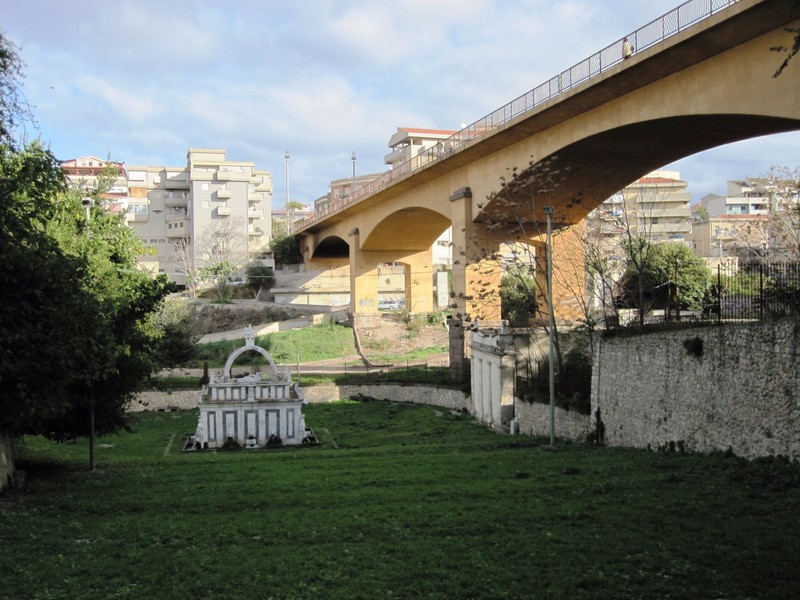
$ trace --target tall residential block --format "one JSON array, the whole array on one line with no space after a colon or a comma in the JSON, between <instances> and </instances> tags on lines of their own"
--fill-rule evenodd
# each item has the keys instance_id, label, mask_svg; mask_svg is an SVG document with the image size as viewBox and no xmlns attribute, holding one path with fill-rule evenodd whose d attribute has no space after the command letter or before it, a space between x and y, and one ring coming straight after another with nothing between
<instances>
[{"instance_id":1,"label":"tall residential block","mask_svg":"<svg viewBox=\"0 0 800 600\"><path fill-rule=\"evenodd\" d=\"M112 209L125 210L127 223L151 251L140 258L140 263L155 272L164 272L180 286L186 283L185 272L190 269L196 269L220 257L222 252L241 269L253 262L273 266L269 244L271 237L272 178L269 171L256 169L254 162L227 161L225 150L191 148L187 154L187 164L183 167L145 167L120 165L119 176L107 195ZM86 186L95 183L99 168L104 167L104 161L93 157L84 157L61 163L73 184Z\"/></svg>"}]
</instances>

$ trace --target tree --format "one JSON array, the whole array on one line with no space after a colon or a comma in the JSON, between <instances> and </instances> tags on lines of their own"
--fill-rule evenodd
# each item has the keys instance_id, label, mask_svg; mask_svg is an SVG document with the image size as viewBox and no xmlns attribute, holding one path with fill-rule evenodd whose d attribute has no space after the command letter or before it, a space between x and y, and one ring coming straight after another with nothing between
<instances>
[{"instance_id":1,"label":"tree","mask_svg":"<svg viewBox=\"0 0 800 600\"><path fill-rule=\"evenodd\" d=\"M159 369L171 369L188 363L196 357L197 350L196 343L199 337L192 332L192 320L190 310L181 298L168 298L156 313L151 316L151 324L156 330L156 338L154 362Z\"/></svg>"},{"instance_id":2,"label":"tree","mask_svg":"<svg viewBox=\"0 0 800 600\"><path fill-rule=\"evenodd\" d=\"M530 161L525 169L511 168L508 175L501 178L500 189L490 194L480 208L485 208L480 231L467 241L469 248L454 248L461 258L454 260L455 265L463 260L471 265L477 276L471 295L462 299L472 305L476 313L464 317L482 319L483 307L502 305L502 289L513 292L508 298L521 300L523 306L516 306L514 318L522 322L530 322L533 317L547 315L555 308L548 306L545 239L546 233L544 207L553 205L553 197L565 175L557 166L557 157L538 162ZM554 341L558 368L562 367L562 354L558 327L554 320L552 335ZM556 215L554 221L556 235L566 236L570 228L563 217ZM550 325L548 321L540 318L534 323L550 335ZM504 273L505 285L497 289L497 273ZM529 312L526 319L524 314L525 306Z\"/></svg>"},{"instance_id":3,"label":"tree","mask_svg":"<svg viewBox=\"0 0 800 600\"><path fill-rule=\"evenodd\" d=\"M256 300L261 296L262 292L268 292L275 284L275 276L272 268L255 264L251 264L248 268L246 273L248 286L253 293Z\"/></svg>"},{"instance_id":4,"label":"tree","mask_svg":"<svg viewBox=\"0 0 800 600\"><path fill-rule=\"evenodd\" d=\"M787 55L773 74L774 79L778 77L788 66L793 57L800 51L800 28L785 28L786 32L793 36L793 40L791 46L780 45L769 48L772 51ZM784 0L787 9L794 11L800 8L800 0Z\"/></svg>"},{"instance_id":5,"label":"tree","mask_svg":"<svg viewBox=\"0 0 800 600\"><path fill-rule=\"evenodd\" d=\"M777 258L785 260L800 260L800 166L793 169L781 166L773 166L765 176L769 198L769 257L772 261Z\"/></svg>"},{"instance_id":6,"label":"tree","mask_svg":"<svg viewBox=\"0 0 800 600\"><path fill-rule=\"evenodd\" d=\"M201 282L209 283L212 287L213 299L218 302L229 302L231 293L229 287L230 281L239 271L241 266L247 263L247 253L246 242L241 233L245 228L243 220L236 218L223 218L212 222L201 234L196 244L195 254L200 264L196 266L197 279Z\"/></svg>"},{"instance_id":7,"label":"tree","mask_svg":"<svg viewBox=\"0 0 800 600\"><path fill-rule=\"evenodd\" d=\"M15 130L26 122L33 122L33 117L28 104L22 91L22 84L24 64L18 53L18 47L0 31L0 144L13 148L15 144L14 135Z\"/></svg>"},{"instance_id":8,"label":"tree","mask_svg":"<svg viewBox=\"0 0 800 600\"><path fill-rule=\"evenodd\" d=\"M190 297L195 298L197 294L197 288L200 276L195 266L194 255L191 242L188 238L182 238L172 245L172 249L173 255L176 265L177 272L183 274L185 279L185 285Z\"/></svg>"},{"instance_id":9,"label":"tree","mask_svg":"<svg viewBox=\"0 0 800 600\"><path fill-rule=\"evenodd\" d=\"M294 236L290 235L280 235L273 238L270 245L272 250L275 262L279 264L299 264L303 262L302 254L300 251L298 239Z\"/></svg>"},{"instance_id":10,"label":"tree","mask_svg":"<svg viewBox=\"0 0 800 600\"><path fill-rule=\"evenodd\" d=\"M502 318L507 321L511 327L527 327L531 325L531 319L537 312L536 285L534 279L523 274L517 275L506 274L501 280L501 310Z\"/></svg>"},{"instance_id":11,"label":"tree","mask_svg":"<svg viewBox=\"0 0 800 600\"><path fill-rule=\"evenodd\" d=\"M626 272L626 288L628 299L640 303L643 296L646 307L665 308L668 320L674 311L678 319L681 309L692 309L697 310L702 308L704 299L711 283L711 273L704 261L685 245L680 243L651 244L647 252L647 260L644 264L635 266L631 264Z\"/></svg>"},{"instance_id":12,"label":"tree","mask_svg":"<svg viewBox=\"0 0 800 600\"><path fill-rule=\"evenodd\" d=\"M164 276L154 278L134 267L139 242L118 216L111 215L98 206L93 209L88 222L78 192L67 190L63 174L54 156L35 142L18 151L5 147L0 154L0 258L5 266L0 275L0 328L4 333L0 342L0 374L6 391L0 398L0 428L13 433L37 433L61 440L89 434L89 414L93 412L98 433L112 432L125 425L125 407L155 367L151 359L155 332L147 326L147 320L171 287Z\"/></svg>"}]
</instances>

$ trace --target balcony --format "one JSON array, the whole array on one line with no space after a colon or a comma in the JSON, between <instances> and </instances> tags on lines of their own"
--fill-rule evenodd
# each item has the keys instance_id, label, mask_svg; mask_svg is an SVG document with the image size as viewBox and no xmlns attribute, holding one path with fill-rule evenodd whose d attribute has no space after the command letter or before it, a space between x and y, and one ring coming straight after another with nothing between
<instances>
[{"instance_id":1,"label":"balcony","mask_svg":"<svg viewBox=\"0 0 800 600\"><path fill-rule=\"evenodd\" d=\"M263 231L262 229L254 226L249 226L248 229L248 233L249 235L254 237L258 237L262 236L264 232Z\"/></svg>"},{"instance_id":2,"label":"balcony","mask_svg":"<svg viewBox=\"0 0 800 600\"><path fill-rule=\"evenodd\" d=\"M223 171L221 170L216 172L215 177L216 181L236 181L249 182L251 177L249 172L241 171L242 172L232 171Z\"/></svg>"},{"instance_id":3,"label":"balcony","mask_svg":"<svg viewBox=\"0 0 800 600\"><path fill-rule=\"evenodd\" d=\"M232 191L230 190L224 189L220 189L216 191L216 198L219 200L228 199L232 198Z\"/></svg>"},{"instance_id":4,"label":"balcony","mask_svg":"<svg viewBox=\"0 0 800 600\"><path fill-rule=\"evenodd\" d=\"M188 190L190 186L189 185L188 177L186 173L184 173L178 176L168 177L164 180L164 187L169 190L179 189L183 189Z\"/></svg>"},{"instance_id":5,"label":"balcony","mask_svg":"<svg viewBox=\"0 0 800 600\"><path fill-rule=\"evenodd\" d=\"M183 211L169 211L165 214L164 219L166 223L172 223L180 221L184 221L188 220L187 214L185 210Z\"/></svg>"},{"instance_id":6,"label":"balcony","mask_svg":"<svg viewBox=\"0 0 800 600\"><path fill-rule=\"evenodd\" d=\"M258 185L256 185L255 190L257 192L272 194L273 190L272 182L271 178L264 177L262 182Z\"/></svg>"},{"instance_id":7,"label":"balcony","mask_svg":"<svg viewBox=\"0 0 800 600\"><path fill-rule=\"evenodd\" d=\"M190 177L192 181L211 181L214 179L214 175L215 171L211 169L205 168L196 168L191 170Z\"/></svg>"},{"instance_id":8,"label":"balcony","mask_svg":"<svg viewBox=\"0 0 800 600\"><path fill-rule=\"evenodd\" d=\"M169 208L173 208L177 207L184 208L188 207L188 194L184 197L183 193L176 193L171 196L168 195L165 199L165 206Z\"/></svg>"},{"instance_id":9,"label":"balcony","mask_svg":"<svg viewBox=\"0 0 800 600\"><path fill-rule=\"evenodd\" d=\"M252 193L248 194L248 202L250 203L257 204L261 202L262 202L263 198L261 194L259 193Z\"/></svg>"},{"instance_id":10,"label":"balcony","mask_svg":"<svg viewBox=\"0 0 800 600\"><path fill-rule=\"evenodd\" d=\"M687 234L691 233L691 224L687 222L679 222L677 223L661 223L644 226L652 233L655 234Z\"/></svg>"},{"instance_id":11,"label":"balcony","mask_svg":"<svg viewBox=\"0 0 800 600\"><path fill-rule=\"evenodd\" d=\"M249 220L250 219L262 219L264 215L264 211L259 209L249 209L247 215Z\"/></svg>"},{"instance_id":12,"label":"balcony","mask_svg":"<svg viewBox=\"0 0 800 600\"><path fill-rule=\"evenodd\" d=\"M233 215L232 214L232 208L230 207L224 206L220 206L215 209L216 211L217 216L221 217L225 217Z\"/></svg>"}]
</instances>

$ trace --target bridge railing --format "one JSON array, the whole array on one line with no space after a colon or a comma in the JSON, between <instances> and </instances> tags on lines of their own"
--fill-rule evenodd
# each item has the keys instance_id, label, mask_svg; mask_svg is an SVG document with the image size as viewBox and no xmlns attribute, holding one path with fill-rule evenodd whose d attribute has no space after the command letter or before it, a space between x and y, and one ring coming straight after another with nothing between
<instances>
[{"instance_id":1,"label":"bridge railing","mask_svg":"<svg viewBox=\"0 0 800 600\"><path fill-rule=\"evenodd\" d=\"M313 224L384 189L396 181L448 157L476 139L487 136L509 121L523 114L585 82L625 60L623 45L626 38L630 41L637 53L670 37L734 4L740 0L689 0L676 8L611 44L544 83L536 87L428 149L402 162L350 194L330 204L313 215L293 225L292 232L296 233Z\"/></svg>"}]
</instances>

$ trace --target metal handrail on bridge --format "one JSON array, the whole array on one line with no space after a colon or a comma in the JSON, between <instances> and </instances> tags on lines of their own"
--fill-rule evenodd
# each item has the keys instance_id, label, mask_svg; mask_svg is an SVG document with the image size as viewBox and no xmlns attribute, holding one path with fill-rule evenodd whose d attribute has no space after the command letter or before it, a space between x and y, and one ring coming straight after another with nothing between
<instances>
[{"instance_id":1,"label":"metal handrail on bridge","mask_svg":"<svg viewBox=\"0 0 800 600\"><path fill-rule=\"evenodd\" d=\"M690 0L617 41L468 126L448 138L404 161L351 193L292 226L293 234L384 189L397 180L446 158L458 151L474 139L487 136L502 125L596 76L626 59L623 47L625 40L629 40L636 52L646 49L670 37L734 4L740 0Z\"/></svg>"}]
</instances>

